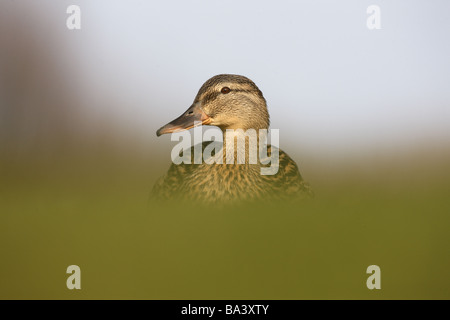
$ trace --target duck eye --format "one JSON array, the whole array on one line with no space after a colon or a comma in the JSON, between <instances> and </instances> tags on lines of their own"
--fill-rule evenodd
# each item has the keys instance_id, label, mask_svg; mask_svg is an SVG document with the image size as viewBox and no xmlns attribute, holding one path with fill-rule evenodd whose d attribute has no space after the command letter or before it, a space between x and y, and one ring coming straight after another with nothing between
<instances>
[{"instance_id":1,"label":"duck eye","mask_svg":"<svg viewBox=\"0 0 450 320\"><path fill-rule=\"evenodd\" d=\"M221 89L221 93L226 94L230 92L232 90L228 87L224 87Z\"/></svg>"}]
</instances>

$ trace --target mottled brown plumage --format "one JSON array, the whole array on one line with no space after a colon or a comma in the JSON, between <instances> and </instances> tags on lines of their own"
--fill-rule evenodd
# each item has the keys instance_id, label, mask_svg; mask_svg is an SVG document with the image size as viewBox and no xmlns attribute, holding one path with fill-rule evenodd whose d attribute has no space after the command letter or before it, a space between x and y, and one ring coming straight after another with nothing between
<instances>
[{"instance_id":1,"label":"mottled brown plumage","mask_svg":"<svg viewBox=\"0 0 450 320\"><path fill-rule=\"evenodd\" d=\"M279 151L279 165L277 173L273 175L261 175L261 167L269 167L259 161L255 164L249 164L247 160L245 164L225 164L227 150L226 143L220 156L224 157L224 164L172 164L166 175L159 179L152 190L152 198L161 199L183 199L196 202L214 202L218 201L235 202L256 200L291 199L295 200L313 196L308 183L303 180L296 164L286 153L269 145L268 150L268 157L274 149ZM262 93L250 79L237 75L219 75L207 80L200 89L191 107L181 116L158 130L157 135L185 130L193 127L194 121L217 126L224 132L224 141L226 141L226 129L267 129L269 125L269 116L265 100ZM210 142L203 142L203 150ZM236 159L238 150L234 150ZM194 154L191 147L192 160ZM227 87L231 90L221 90ZM248 161L248 147L246 157Z\"/></svg>"}]
</instances>

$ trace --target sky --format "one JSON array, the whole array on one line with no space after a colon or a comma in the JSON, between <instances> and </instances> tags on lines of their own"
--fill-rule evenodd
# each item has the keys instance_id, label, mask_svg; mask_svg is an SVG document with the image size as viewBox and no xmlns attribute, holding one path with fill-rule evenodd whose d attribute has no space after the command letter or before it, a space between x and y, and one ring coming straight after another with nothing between
<instances>
[{"instance_id":1,"label":"sky","mask_svg":"<svg viewBox=\"0 0 450 320\"><path fill-rule=\"evenodd\" d=\"M25 19L38 14L44 22L31 26L44 42L50 28L57 36L57 54L67 67L63 72L73 79L73 89L81 99L78 112L89 122L107 121L152 141L157 139L155 133L158 128L175 118L189 107L202 83L216 74L229 73L245 75L254 81L263 92L268 104L272 128L280 129L280 138L296 143L300 146L326 150L340 150L422 143L450 140L450 21L448 17L450 2L417 0L377 1L352 0L292 1L163 1L113 0L75 1L47 1L35 2L23 1L13 4L29 10L22 11ZM81 8L81 30L68 30L65 25L68 14L64 11L73 3ZM366 24L369 15L366 11L371 4L380 7L381 29L369 30Z\"/></svg>"}]
</instances>

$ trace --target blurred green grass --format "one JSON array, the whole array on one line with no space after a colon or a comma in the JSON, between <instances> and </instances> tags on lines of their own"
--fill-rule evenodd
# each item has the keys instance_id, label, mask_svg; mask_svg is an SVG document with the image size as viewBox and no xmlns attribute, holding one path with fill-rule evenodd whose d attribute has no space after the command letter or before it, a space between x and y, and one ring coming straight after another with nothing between
<instances>
[{"instance_id":1,"label":"blurred green grass","mask_svg":"<svg viewBox=\"0 0 450 320\"><path fill-rule=\"evenodd\" d=\"M169 164L163 159L102 150L73 151L47 157L34 156L2 157L0 192L0 299L446 299L450 298L450 281L447 275L450 264L448 227L449 223L450 157L441 154L418 157L409 155L390 157L367 170L361 160L326 167L319 162L302 172L315 190L316 198L294 206L285 203L232 207L147 203L148 195L155 178L164 173ZM81 290L67 290L65 269L73 263L81 267ZM381 290L368 290L366 286L366 268L373 263L381 267Z\"/></svg>"}]
</instances>

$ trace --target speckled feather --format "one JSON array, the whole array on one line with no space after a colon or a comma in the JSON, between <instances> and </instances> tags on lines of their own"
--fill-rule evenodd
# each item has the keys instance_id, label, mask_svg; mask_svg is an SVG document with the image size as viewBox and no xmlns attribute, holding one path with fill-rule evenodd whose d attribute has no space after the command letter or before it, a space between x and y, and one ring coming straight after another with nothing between
<instances>
[{"instance_id":1,"label":"speckled feather","mask_svg":"<svg viewBox=\"0 0 450 320\"><path fill-rule=\"evenodd\" d=\"M260 168L266 165L258 164L177 164L172 164L166 174L157 181L151 193L151 198L163 200L178 199L192 201L198 201L203 203L220 201L225 202L234 202L258 200L296 200L313 197L313 193L308 183L304 181L295 162L283 151L279 149L279 171L274 175L261 175ZM268 156L272 151L272 147L268 145ZM209 143L203 143L203 148ZM191 153L193 157L193 147Z\"/></svg>"}]
</instances>

